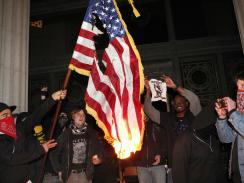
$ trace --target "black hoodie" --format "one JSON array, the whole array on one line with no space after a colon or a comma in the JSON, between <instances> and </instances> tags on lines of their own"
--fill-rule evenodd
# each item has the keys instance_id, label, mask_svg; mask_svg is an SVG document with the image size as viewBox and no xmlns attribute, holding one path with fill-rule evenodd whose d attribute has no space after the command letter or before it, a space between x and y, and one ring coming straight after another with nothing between
<instances>
[{"instance_id":1,"label":"black hoodie","mask_svg":"<svg viewBox=\"0 0 244 183\"><path fill-rule=\"evenodd\" d=\"M5 135L0 135L0 183L23 183L27 182L30 178L31 171L39 171L32 169L33 162L46 153L43 148L38 141L34 137L32 131L38 120L39 122L43 116L54 106L55 102L54 100L50 98L44 103L35 110L30 116L26 113L22 113L17 116L16 129L17 135L17 139L15 140Z\"/></svg>"},{"instance_id":2,"label":"black hoodie","mask_svg":"<svg viewBox=\"0 0 244 183\"><path fill-rule=\"evenodd\" d=\"M174 183L223 183L226 181L225 178L223 168L220 157L220 146L214 124L216 121L216 116L213 103L203 109L195 118L192 125L193 129L188 131L181 136L177 138L173 151L173 163L172 167L173 175L173 179Z\"/></svg>"}]
</instances>

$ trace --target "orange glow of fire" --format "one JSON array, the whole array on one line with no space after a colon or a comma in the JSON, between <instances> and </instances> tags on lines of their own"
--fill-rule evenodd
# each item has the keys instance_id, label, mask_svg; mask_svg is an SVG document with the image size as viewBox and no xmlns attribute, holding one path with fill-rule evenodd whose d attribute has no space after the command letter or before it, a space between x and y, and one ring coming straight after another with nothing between
<instances>
[{"instance_id":1,"label":"orange glow of fire","mask_svg":"<svg viewBox=\"0 0 244 183\"><path fill-rule=\"evenodd\" d=\"M114 150L115 148L115 153L116 153L118 158L121 159L125 159L129 157L130 157L131 152L135 152L136 150L135 146L129 141L125 142L127 143L123 143L116 141L113 144Z\"/></svg>"},{"instance_id":2,"label":"orange glow of fire","mask_svg":"<svg viewBox=\"0 0 244 183\"><path fill-rule=\"evenodd\" d=\"M141 149L141 138L140 133L136 127L130 126L130 133L131 131L130 135L128 131L128 126L126 126L126 124L124 120L121 121L123 121L122 124L119 129L120 139L121 139L120 141L116 140L114 140L112 144L114 148L118 158L120 159L124 159L129 158L132 152L134 153L139 150Z\"/></svg>"}]
</instances>

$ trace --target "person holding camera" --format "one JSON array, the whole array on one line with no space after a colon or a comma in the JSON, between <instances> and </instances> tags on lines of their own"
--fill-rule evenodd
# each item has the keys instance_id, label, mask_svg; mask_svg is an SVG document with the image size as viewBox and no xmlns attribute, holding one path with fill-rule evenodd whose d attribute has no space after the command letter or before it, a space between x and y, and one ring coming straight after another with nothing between
<instances>
[{"instance_id":1,"label":"person holding camera","mask_svg":"<svg viewBox=\"0 0 244 183\"><path fill-rule=\"evenodd\" d=\"M173 151L173 159L172 166L173 182L176 183L226 183L227 181L226 176L224 176L224 168L223 163L221 158L220 143L217 134L215 126L216 119L217 117L215 113L214 106L214 102L211 103L202 109L202 110L194 119L190 129L189 129L183 134L175 140Z\"/></svg>"},{"instance_id":2,"label":"person holding camera","mask_svg":"<svg viewBox=\"0 0 244 183\"><path fill-rule=\"evenodd\" d=\"M219 100L215 103L215 109L218 115L218 118L216 124L218 135L221 141L225 143L232 143L230 162L229 169L229 176L231 176L234 183L244 183L244 113L243 115L244 109L244 72L239 72L235 77L236 83L238 88L237 93L237 102L233 101L230 97L224 97L223 99Z\"/></svg>"}]
</instances>

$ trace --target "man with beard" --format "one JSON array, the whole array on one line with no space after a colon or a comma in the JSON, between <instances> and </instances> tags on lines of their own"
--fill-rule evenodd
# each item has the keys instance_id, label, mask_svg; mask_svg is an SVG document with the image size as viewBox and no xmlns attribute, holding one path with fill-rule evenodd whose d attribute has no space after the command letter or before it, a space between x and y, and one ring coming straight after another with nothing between
<instances>
[{"instance_id":1,"label":"man with beard","mask_svg":"<svg viewBox=\"0 0 244 183\"><path fill-rule=\"evenodd\" d=\"M153 107L150 99L151 95L150 89L147 81L145 81L145 85L147 89L147 93L145 99L144 107L144 111L149 117L153 121L159 124L165 128L167 132L167 137L168 165L170 169L172 166L172 151L176 138L184 132L189 128L190 128L195 116L201 111L200 101L197 95L190 91L182 87L176 85L174 81L168 76L163 75L162 79L163 79L167 86L167 87L172 89L179 93L175 96L173 100L173 106L174 110L167 112L161 112L157 110ZM168 182L172 182L170 174Z\"/></svg>"}]
</instances>

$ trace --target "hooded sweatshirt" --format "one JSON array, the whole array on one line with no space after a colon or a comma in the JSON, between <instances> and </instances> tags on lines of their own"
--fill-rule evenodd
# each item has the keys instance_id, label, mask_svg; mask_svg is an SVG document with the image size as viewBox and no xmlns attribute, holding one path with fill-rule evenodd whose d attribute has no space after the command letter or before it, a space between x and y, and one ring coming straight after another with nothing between
<instances>
[{"instance_id":1,"label":"hooded sweatshirt","mask_svg":"<svg viewBox=\"0 0 244 183\"><path fill-rule=\"evenodd\" d=\"M211 104L203 109L196 117L193 122L192 126L193 128L189 130L181 136L177 138L173 150L173 165L172 163L173 179L174 183L223 183L226 181L225 178L222 164L220 160L220 145L217 136L216 130L214 126L214 122L216 121L216 117L214 109L214 104Z\"/></svg>"}]
</instances>

